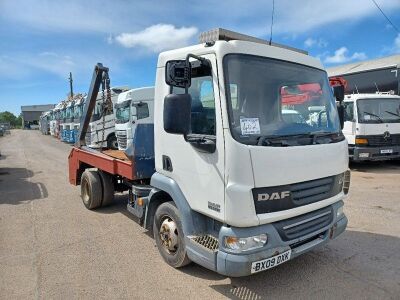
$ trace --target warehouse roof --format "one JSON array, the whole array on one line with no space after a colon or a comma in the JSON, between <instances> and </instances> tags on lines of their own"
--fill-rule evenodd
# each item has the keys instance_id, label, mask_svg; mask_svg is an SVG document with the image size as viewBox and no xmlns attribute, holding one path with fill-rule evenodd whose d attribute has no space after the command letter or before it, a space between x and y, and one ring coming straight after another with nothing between
<instances>
[{"instance_id":1,"label":"warehouse roof","mask_svg":"<svg viewBox=\"0 0 400 300\"><path fill-rule=\"evenodd\" d=\"M30 111L33 112L42 112L50 110L54 108L56 106L53 104L45 104L43 105L35 105L25 106L21 106L21 111L24 112Z\"/></svg>"},{"instance_id":2,"label":"warehouse roof","mask_svg":"<svg viewBox=\"0 0 400 300\"><path fill-rule=\"evenodd\" d=\"M394 55L385 57L371 60L363 61L339 66L328 68L327 69L328 76L334 76L343 75L361 72L371 70L378 69L382 69L392 67L400 67L400 55Z\"/></svg>"}]
</instances>

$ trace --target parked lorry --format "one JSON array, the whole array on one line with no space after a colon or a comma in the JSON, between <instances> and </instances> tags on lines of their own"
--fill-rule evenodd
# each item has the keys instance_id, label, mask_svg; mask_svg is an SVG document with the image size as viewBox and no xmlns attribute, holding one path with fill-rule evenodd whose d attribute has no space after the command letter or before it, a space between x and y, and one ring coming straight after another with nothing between
<instances>
[{"instance_id":1,"label":"parked lorry","mask_svg":"<svg viewBox=\"0 0 400 300\"><path fill-rule=\"evenodd\" d=\"M311 57L302 51L222 29L217 29L200 35L200 44L164 52L159 55L156 74L154 108L154 131L141 131L136 127L134 146L128 154L122 151L95 151L85 146L85 136L103 75L108 78L108 69L99 64L95 68L80 127L79 139L69 155L69 182L74 185L81 185L82 202L90 210L111 202L116 191L129 191L127 208L144 228L152 231L160 254L168 264L174 267L181 267L193 261L209 269L228 276L245 276L272 268L326 243L341 234L346 229L347 219L343 212L343 204L349 189L348 152L327 74L319 60ZM322 124L297 123L283 120L282 87L296 87L307 83L319 85L321 97L316 105L325 107L327 121ZM306 101L298 112L307 115L310 103ZM335 87L335 95L340 99L344 87Z\"/></svg>"},{"instance_id":2,"label":"parked lorry","mask_svg":"<svg viewBox=\"0 0 400 300\"><path fill-rule=\"evenodd\" d=\"M63 106L63 103L61 102L57 104L53 110L51 122L50 120L50 134L55 137L57 137L59 136L60 128L61 110Z\"/></svg>"},{"instance_id":3,"label":"parked lorry","mask_svg":"<svg viewBox=\"0 0 400 300\"><path fill-rule=\"evenodd\" d=\"M394 95L387 93L372 93L370 94L356 94L346 95L344 100L345 112L345 119L343 131L349 145L349 156L351 160L356 161L384 160L391 159L400 159L400 96Z\"/></svg>"},{"instance_id":4,"label":"parked lorry","mask_svg":"<svg viewBox=\"0 0 400 300\"><path fill-rule=\"evenodd\" d=\"M46 135L50 134L50 125L51 115L51 111L46 111L41 114L39 121L40 130L42 134Z\"/></svg>"},{"instance_id":5,"label":"parked lorry","mask_svg":"<svg viewBox=\"0 0 400 300\"><path fill-rule=\"evenodd\" d=\"M86 142L89 147L96 149L103 148L114 149L118 149L117 138L115 134L115 114L113 109L113 105L117 102L118 96L121 93L130 89L127 87L114 87L110 89L111 93L111 109L107 110L104 109L104 103L103 94L99 93L94 110L92 117L86 137Z\"/></svg>"},{"instance_id":6,"label":"parked lorry","mask_svg":"<svg viewBox=\"0 0 400 300\"><path fill-rule=\"evenodd\" d=\"M65 108L62 110L63 114L63 119L61 135L60 137L61 141L67 142L69 141L71 132L73 127L74 119L74 100L72 99L68 99L65 103Z\"/></svg>"},{"instance_id":7,"label":"parked lorry","mask_svg":"<svg viewBox=\"0 0 400 300\"><path fill-rule=\"evenodd\" d=\"M129 148L133 147L136 130L137 126L153 126L154 120L154 87L146 87L129 90L120 94L114 107L115 115L115 131L117 138L119 150L126 150Z\"/></svg>"}]
</instances>

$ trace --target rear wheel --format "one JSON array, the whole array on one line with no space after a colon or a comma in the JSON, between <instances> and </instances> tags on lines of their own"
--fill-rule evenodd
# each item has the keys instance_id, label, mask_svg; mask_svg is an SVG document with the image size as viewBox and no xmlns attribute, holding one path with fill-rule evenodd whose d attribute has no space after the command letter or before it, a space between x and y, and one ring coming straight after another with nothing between
<instances>
[{"instance_id":1,"label":"rear wheel","mask_svg":"<svg viewBox=\"0 0 400 300\"><path fill-rule=\"evenodd\" d=\"M86 170L82 175L81 182L81 197L83 202L86 207L91 210L97 208L101 206L102 198L102 186L100 177L97 171L90 170Z\"/></svg>"},{"instance_id":2,"label":"rear wheel","mask_svg":"<svg viewBox=\"0 0 400 300\"><path fill-rule=\"evenodd\" d=\"M113 177L111 174L104 172L100 171L98 172L99 174L101 179L103 191L102 196L102 201L101 206L106 206L112 204L114 197L115 192L114 185Z\"/></svg>"},{"instance_id":3,"label":"rear wheel","mask_svg":"<svg viewBox=\"0 0 400 300\"><path fill-rule=\"evenodd\" d=\"M110 135L107 139L107 148L110 149L114 150L118 150L118 144L117 139L115 135Z\"/></svg>"},{"instance_id":4,"label":"rear wheel","mask_svg":"<svg viewBox=\"0 0 400 300\"><path fill-rule=\"evenodd\" d=\"M173 202L165 202L157 208L154 218L153 231L156 244L161 255L166 262L171 266L175 268L183 267L191 262L187 255L184 239L183 231L178 209L176 207Z\"/></svg>"}]
</instances>

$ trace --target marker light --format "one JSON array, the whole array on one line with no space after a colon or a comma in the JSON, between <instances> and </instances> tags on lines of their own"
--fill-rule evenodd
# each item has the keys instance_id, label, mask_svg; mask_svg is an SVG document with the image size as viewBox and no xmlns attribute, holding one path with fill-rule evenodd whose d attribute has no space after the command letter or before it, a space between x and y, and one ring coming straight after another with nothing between
<instances>
[{"instance_id":1,"label":"marker light","mask_svg":"<svg viewBox=\"0 0 400 300\"><path fill-rule=\"evenodd\" d=\"M368 144L368 140L365 138L356 138L355 140L355 144L360 145L364 145Z\"/></svg>"}]
</instances>

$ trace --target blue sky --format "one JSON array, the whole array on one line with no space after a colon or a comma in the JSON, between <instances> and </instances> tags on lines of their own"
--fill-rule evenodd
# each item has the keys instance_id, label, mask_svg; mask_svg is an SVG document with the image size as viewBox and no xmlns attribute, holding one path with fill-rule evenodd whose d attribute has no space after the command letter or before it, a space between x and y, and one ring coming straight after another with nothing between
<instances>
[{"instance_id":1,"label":"blue sky","mask_svg":"<svg viewBox=\"0 0 400 300\"><path fill-rule=\"evenodd\" d=\"M19 115L21 105L56 103L65 98L69 90L67 77L70 71L74 74L74 92L87 92L94 64L100 62L109 67L112 86L127 85L133 87L154 85L155 69L158 52L196 43L200 32L217 27L221 27L269 40L272 0L239 1L235 0L170 1L86 0L0 0L0 111L8 110ZM276 0L273 41L308 50L311 55L319 57L325 66L329 66L400 53L400 35L389 24L370 0L345 0L331 1L309 0L298 1ZM400 29L400 0L375 0L395 25Z\"/></svg>"}]
</instances>

